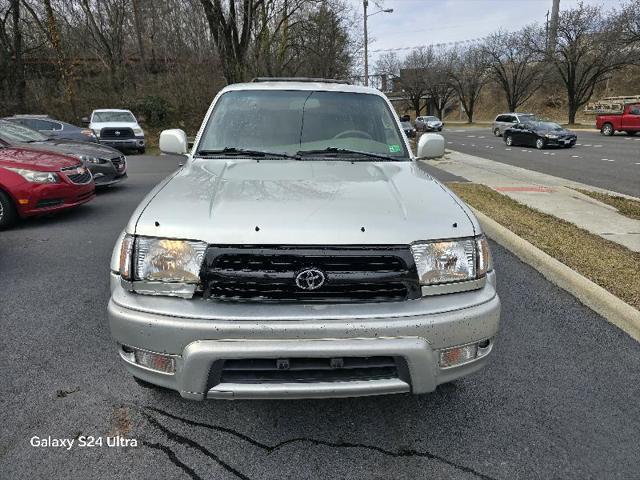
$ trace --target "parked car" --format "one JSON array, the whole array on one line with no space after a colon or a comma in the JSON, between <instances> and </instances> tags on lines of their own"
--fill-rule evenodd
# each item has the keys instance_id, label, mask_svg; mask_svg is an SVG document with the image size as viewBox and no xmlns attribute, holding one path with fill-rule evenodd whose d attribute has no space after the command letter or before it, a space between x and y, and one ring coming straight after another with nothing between
<instances>
[{"instance_id":1,"label":"parked car","mask_svg":"<svg viewBox=\"0 0 640 480\"><path fill-rule=\"evenodd\" d=\"M110 271L111 296L108 311L111 331L126 369L141 383L177 390L185 399L339 397L410 392L420 394L475 371L487 363L498 329L500 305L487 241L472 211L453 193L420 168L389 100L379 90L330 81L281 79L226 86L214 99L190 154L184 130L163 131L159 146L164 153L187 155L183 167L152 190L135 211L114 247ZM418 157L435 158L444 155L444 138L428 132L417 143Z\"/></svg>"},{"instance_id":2,"label":"parked car","mask_svg":"<svg viewBox=\"0 0 640 480\"><path fill-rule=\"evenodd\" d=\"M7 146L18 146L22 145L37 146L50 151L74 156L83 161L90 170L98 187L105 187L118 183L127 178L127 164L125 156L119 151L107 146L86 142L82 142L51 138L27 127L11 122L0 120L0 144Z\"/></svg>"},{"instance_id":3,"label":"parked car","mask_svg":"<svg viewBox=\"0 0 640 480\"><path fill-rule=\"evenodd\" d=\"M623 131L630 135L634 135L640 131L640 103L626 104L623 110L620 114L614 114L598 115L596 119L596 127L600 130L603 135L609 136L613 135L616 131Z\"/></svg>"},{"instance_id":4,"label":"parked car","mask_svg":"<svg viewBox=\"0 0 640 480\"><path fill-rule=\"evenodd\" d=\"M570 148L574 146L577 140L577 135L574 133L553 122L535 121L527 121L515 124L504 131L504 141L507 146L517 145L528 146L534 146L538 149L542 149L551 146Z\"/></svg>"},{"instance_id":5,"label":"parked car","mask_svg":"<svg viewBox=\"0 0 640 480\"><path fill-rule=\"evenodd\" d=\"M409 121L401 121L401 126L404 132L407 136L409 138L415 138L416 136L416 130Z\"/></svg>"},{"instance_id":6,"label":"parked car","mask_svg":"<svg viewBox=\"0 0 640 480\"><path fill-rule=\"evenodd\" d=\"M77 158L52 152L35 147L8 147L0 144L0 230L7 228L20 218L51 213L76 207L95 198L95 186L90 172Z\"/></svg>"},{"instance_id":7,"label":"parked car","mask_svg":"<svg viewBox=\"0 0 640 480\"><path fill-rule=\"evenodd\" d=\"M443 127L443 122L438 118L434 116L420 116L416 118L415 126L417 131L427 132L428 131L441 131Z\"/></svg>"},{"instance_id":8,"label":"parked car","mask_svg":"<svg viewBox=\"0 0 640 480\"><path fill-rule=\"evenodd\" d=\"M506 113L498 115L495 119L493 123L492 130L494 135L498 137L503 135L505 130L515 124L522 123L526 121L532 121L536 120L535 114L531 113L521 113L514 112L510 113Z\"/></svg>"},{"instance_id":9,"label":"parked car","mask_svg":"<svg viewBox=\"0 0 640 480\"><path fill-rule=\"evenodd\" d=\"M93 111L90 118L85 117L83 120L98 138L100 143L122 150L134 149L141 153L145 153L146 148L144 132L132 112L128 110L112 109L101 109Z\"/></svg>"},{"instance_id":10,"label":"parked car","mask_svg":"<svg viewBox=\"0 0 640 480\"><path fill-rule=\"evenodd\" d=\"M91 129L78 127L72 124L53 119L45 115L13 115L15 116L3 118L5 120L10 121L27 127L37 131L49 137L77 141L97 143L97 138Z\"/></svg>"}]
</instances>

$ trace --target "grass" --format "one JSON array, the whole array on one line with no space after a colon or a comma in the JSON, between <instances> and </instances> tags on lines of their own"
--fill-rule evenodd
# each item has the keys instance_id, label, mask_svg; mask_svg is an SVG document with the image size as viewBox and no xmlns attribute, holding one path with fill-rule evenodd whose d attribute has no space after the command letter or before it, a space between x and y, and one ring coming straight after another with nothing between
<instances>
[{"instance_id":1,"label":"grass","mask_svg":"<svg viewBox=\"0 0 640 480\"><path fill-rule=\"evenodd\" d=\"M530 208L483 185L468 183L451 183L447 185L467 203L542 250L634 307L640 309L640 283L637 275L640 268L640 254L585 230L565 221Z\"/></svg>"},{"instance_id":2,"label":"grass","mask_svg":"<svg viewBox=\"0 0 640 480\"><path fill-rule=\"evenodd\" d=\"M640 220L640 201L634 200L624 197L611 195L604 193L580 189L575 189L579 192L601 202L616 208L620 214L631 218Z\"/></svg>"}]
</instances>

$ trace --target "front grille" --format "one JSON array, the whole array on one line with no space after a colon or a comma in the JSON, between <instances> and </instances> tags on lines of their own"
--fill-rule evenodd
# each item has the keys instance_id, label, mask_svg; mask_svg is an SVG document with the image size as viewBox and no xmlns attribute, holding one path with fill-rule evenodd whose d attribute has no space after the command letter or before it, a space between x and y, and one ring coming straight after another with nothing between
<instances>
[{"instance_id":1,"label":"front grille","mask_svg":"<svg viewBox=\"0 0 640 480\"><path fill-rule=\"evenodd\" d=\"M244 384L267 383L302 383L355 381L399 378L399 369L395 358L390 356L376 356L371 357L311 358L295 358L273 359L263 358L218 360L213 364L209 374L209 388L221 383L240 383Z\"/></svg>"},{"instance_id":2,"label":"front grille","mask_svg":"<svg viewBox=\"0 0 640 480\"><path fill-rule=\"evenodd\" d=\"M64 199L42 199L37 202L36 207L37 208L45 208L52 207L60 205L64 203Z\"/></svg>"},{"instance_id":3,"label":"front grille","mask_svg":"<svg viewBox=\"0 0 640 480\"><path fill-rule=\"evenodd\" d=\"M100 132L100 139L109 139L122 140L135 138L132 128L103 128Z\"/></svg>"},{"instance_id":4,"label":"front grille","mask_svg":"<svg viewBox=\"0 0 640 480\"><path fill-rule=\"evenodd\" d=\"M90 182L92 178L91 173L88 171L90 170L86 170L82 173L74 174L67 174L67 178L72 182L76 184L85 184Z\"/></svg>"},{"instance_id":5,"label":"front grille","mask_svg":"<svg viewBox=\"0 0 640 480\"><path fill-rule=\"evenodd\" d=\"M414 262L408 246L355 247L281 246L272 247L212 246L207 249L201 274L205 297L220 301L249 302L351 303L400 301L419 298L421 294ZM312 290L302 289L296 282L297 274L308 269L319 270L324 276L324 285Z\"/></svg>"}]
</instances>

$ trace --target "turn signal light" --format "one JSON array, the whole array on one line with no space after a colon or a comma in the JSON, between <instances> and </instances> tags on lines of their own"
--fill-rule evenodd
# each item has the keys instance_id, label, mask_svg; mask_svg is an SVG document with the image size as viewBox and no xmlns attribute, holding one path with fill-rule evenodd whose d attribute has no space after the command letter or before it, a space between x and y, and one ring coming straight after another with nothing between
<instances>
[{"instance_id":1,"label":"turn signal light","mask_svg":"<svg viewBox=\"0 0 640 480\"><path fill-rule=\"evenodd\" d=\"M490 352L493 344L492 340L484 340L484 341L446 349L440 350L439 355L439 363L441 368L447 368L462 365L483 357Z\"/></svg>"},{"instance_id":2,"label":"turn signal light","mask_svg":"<svg viewBox=\"0 0 640 480\"><path fill-rule=\"evenodd\" d=\"M127 361L152 370L164 373L171 374L175 373L176 364L174 356L160 354L122 345L121 348L121 356Z\"/></svg>"}]
</instances>

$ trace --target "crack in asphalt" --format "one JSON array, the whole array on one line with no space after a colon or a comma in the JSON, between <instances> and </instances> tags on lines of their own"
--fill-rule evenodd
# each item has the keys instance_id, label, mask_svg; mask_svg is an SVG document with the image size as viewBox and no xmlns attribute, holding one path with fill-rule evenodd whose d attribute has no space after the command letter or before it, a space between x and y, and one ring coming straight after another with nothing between
<instances>
[{"instance_id":1,"label":"crack in asphalt","mask_svg":"<svg viewBox=\"0 0 640 480\"><path fill-rule=\"evenodd\" d=\"M196 480L205 480L197 474L193 469L186 464L181 461L172 449L166 446L159 443L154 443L143 441L143 445L153 449L159 450L165 453L171 462L177 466L185 472L191 479Z\"/></svg>"},{"instance_id":2,"label":"crack in asphalt","mask_svg":"<svg viewBox=\"0 0 640 480\"><path fill-rule=\"evenodd\" d=\"M191 426L199 427L232 435L265 451L270 454L290 444L297 443L308 443L335 448L352 448L365 449L393 457L413 457L426 458L444 463L456 469L473 475L484 480L496 480L495 478L482 473L470 467L458 464L438 455L425 451L419 451L412 449L405 449L397 451L387 450L377 446L358 443L342 442L333 442L304 437L299 437L283 441L274 445L269 445L258 441L242 433L230 428L200 422L177 416L154 407L145 407L143 408ZM151 423L164 432L172 439L179 438L184 439L179 443L185 443L201 451L232 473L243 479L250 479L223 462L214 454L196 442L186 437L181 436L159 423L157 419L145 412L141 412Z\"/></svg>"},{"instance_id":3,"label":"crack in asphalt","mask_svg":"<svg viewBox=\"0 0 640 480\"><path fill-rule=\"evenodd\" d=\"M198 443L191 439L174 432L160 423L152 416L144 412L140 413L154 426L166 434L169 439L181 444L186 445L194 449L198 450L206 456L212 459L226 470L243 480L251 480L251 479L222 460L217 455Z\"/></svg>"}]
</instances>

